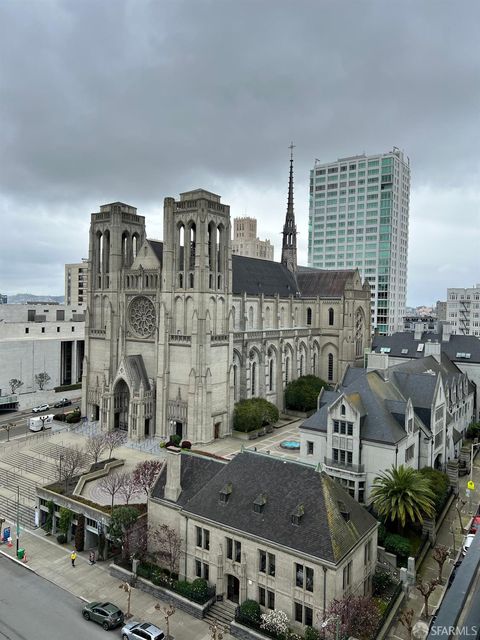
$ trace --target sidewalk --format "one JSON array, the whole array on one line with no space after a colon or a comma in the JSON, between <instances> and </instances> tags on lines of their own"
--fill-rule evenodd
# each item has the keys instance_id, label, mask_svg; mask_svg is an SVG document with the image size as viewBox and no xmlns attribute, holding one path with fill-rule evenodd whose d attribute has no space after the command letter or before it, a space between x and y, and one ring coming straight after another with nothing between
<instances>
[{"instance_id":1,"label":"sidewalk","mask_svg":"<svg viewBox=\"0 0 480 640\"><path fill-rule=\"evenodd\" d=\"M127 608L127 594L119 588L120 582L108 574L109 562L98 562L92 566L88 562L89 551L78 553L75 567L71 567L70 554L73 547L66 545L59 545L54 537L46 536L42 530L29 531L22 528L20 535L20 548L26 549L27 559L25 571L33 570L37 574L86 601L101 600L112 601L126 612ZM170 619L170 633L177 640L208 640L211 636L208 625L205 621L197 619L178 609ZM155 604L166 605L165 601L157 599L135 588L131 595L131 609L134 620L149 621L155 624L166 632L162 611L155 611ZM15 542L10 549L6 544L0 545L0 554L10 557L16 562L16 547ZM9 523L13 534L15 530L14 523ZM227 633L225 639L232 638Z\"/></svg>"},{"instance_id":2,"label":"sidewalk","mask_svg":"<svg viewBox=\"0 0 480 640\"><path fill-rule=\"evenodd\" d=\"M460 530L460 523L456 508L457 501L455 498L437 534L436 545L446 545L450 550L450 558L444 563L442 575L443 579L442 584L438 586L429 598L429 613L434 612L443 598L448 583L448 579L466 534ZM412 587L387 636L390 640L408 640L408 634L405 628L398 621L398 617L402 610L413 609L415 614L414 621L423 620L422 616L424 611L424 598L415 587ZM427 582L438 577L438 565L432 557L433 551L433 546L428 552L417 575ZM473 469L473 479L475 483L475 490L472 497L472 509L475 513L479 502L480 488L480 457L477 456ZM461 511L462 527L466 528L472 516L469 510L468 500ZM465 500L467 483L470 477L468 476L459 477L459 497Z\"/></svg>"}]
</instances>

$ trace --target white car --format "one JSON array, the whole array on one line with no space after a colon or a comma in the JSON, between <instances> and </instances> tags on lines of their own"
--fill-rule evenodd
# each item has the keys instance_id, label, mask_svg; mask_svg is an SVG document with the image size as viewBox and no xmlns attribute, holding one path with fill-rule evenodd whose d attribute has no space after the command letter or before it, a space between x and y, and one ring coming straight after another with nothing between
<instances>
[{"instance_id":1,"label":"white car","mask_svg":"<svg viewBox=\"0 0 480 640\"><path fill-rule=\"evenodd\" d=\"M48 410L50 407L48 406L50 405L46 403L44 404L39 405L36 407L32 408L32 412L36 413Z\"/></svg>"},{"instance_id":2,"label":"white car","mask_svg":"<svg viewBox=\"0 0 480 640\"><path fill-rule=\"evenodd\" d=\"M164 632L153 624L149 623L129 622L122 629L122 640L164 640L165 636Z\"/></svg>"},{"instance_id":3,"label":"white car","mask_svg":"<svg viewBox=\"0 0 480 640\"><path fill-rule=\"evenodd\" d=\"M472 543L474 538L475 538L475 534L468 534L465 539L462 549L462 554L465 555Z\"/></svg>"}]
</instances>

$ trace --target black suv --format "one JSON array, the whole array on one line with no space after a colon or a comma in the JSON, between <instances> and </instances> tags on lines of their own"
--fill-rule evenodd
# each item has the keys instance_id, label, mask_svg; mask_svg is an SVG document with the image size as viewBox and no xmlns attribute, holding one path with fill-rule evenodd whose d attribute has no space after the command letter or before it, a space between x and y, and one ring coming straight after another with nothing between
<instances>
[{"instance_id":1,"label":"black suv","mask_svg":"<svg viewBox=\"0 0 480 640\"><path fill-rule=\"evenodd\" d=\"M71 400L67 399L68 398L64 398L54 404L54 407L57 408L68 406L69 406L72 404Z\"/></svg>"}]
</instances>

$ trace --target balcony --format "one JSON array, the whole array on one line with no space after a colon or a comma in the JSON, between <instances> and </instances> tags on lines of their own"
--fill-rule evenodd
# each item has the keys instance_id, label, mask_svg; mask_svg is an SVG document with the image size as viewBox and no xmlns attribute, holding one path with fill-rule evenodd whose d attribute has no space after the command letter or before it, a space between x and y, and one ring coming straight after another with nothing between
<instances>
[{"instance_id":1,"label":"balcony","mask_svg":"<svg viewBox=\"0 0 480 640\"><path fill-rule=\"evenodd\" d=\"M327 467L346 471L359 474L363 474L365 471L364 464L359 465L351 463L338 461L324 457L324 465Z\"/></svg>"}]
</instances>

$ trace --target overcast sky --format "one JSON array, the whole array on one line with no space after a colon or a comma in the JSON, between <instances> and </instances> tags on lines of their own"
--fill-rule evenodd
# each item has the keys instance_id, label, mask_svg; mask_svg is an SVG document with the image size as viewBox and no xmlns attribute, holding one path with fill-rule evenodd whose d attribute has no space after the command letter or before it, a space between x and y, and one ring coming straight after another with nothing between
<instances>
[{"instance_id":1,"label":"overcast sky","mask_svg":"<svg viewBox=\"0 0 480 640\"><path fill-rule=\"evenodd\" d=\"M0 13L0 293L64 294L64 264L87 256L89 216L101 204L119 200L137 207L147 218L147 236L161 239L163 199L200 186L220 194L235 218L246 214L257 218L260 238L270 237L280 258L280 236L286 209L290 140L295 142L295 208L300 247L299 262L307 264L308 180L315 158L326 161L353 154L386 152L396 145L410 157L411 179L408 304L417 305L444 299L448 286L471 286L480 280L480 70L479 3L442 1L282 0L92 1L1 0Z\"/></svg>"}]
</instances>

